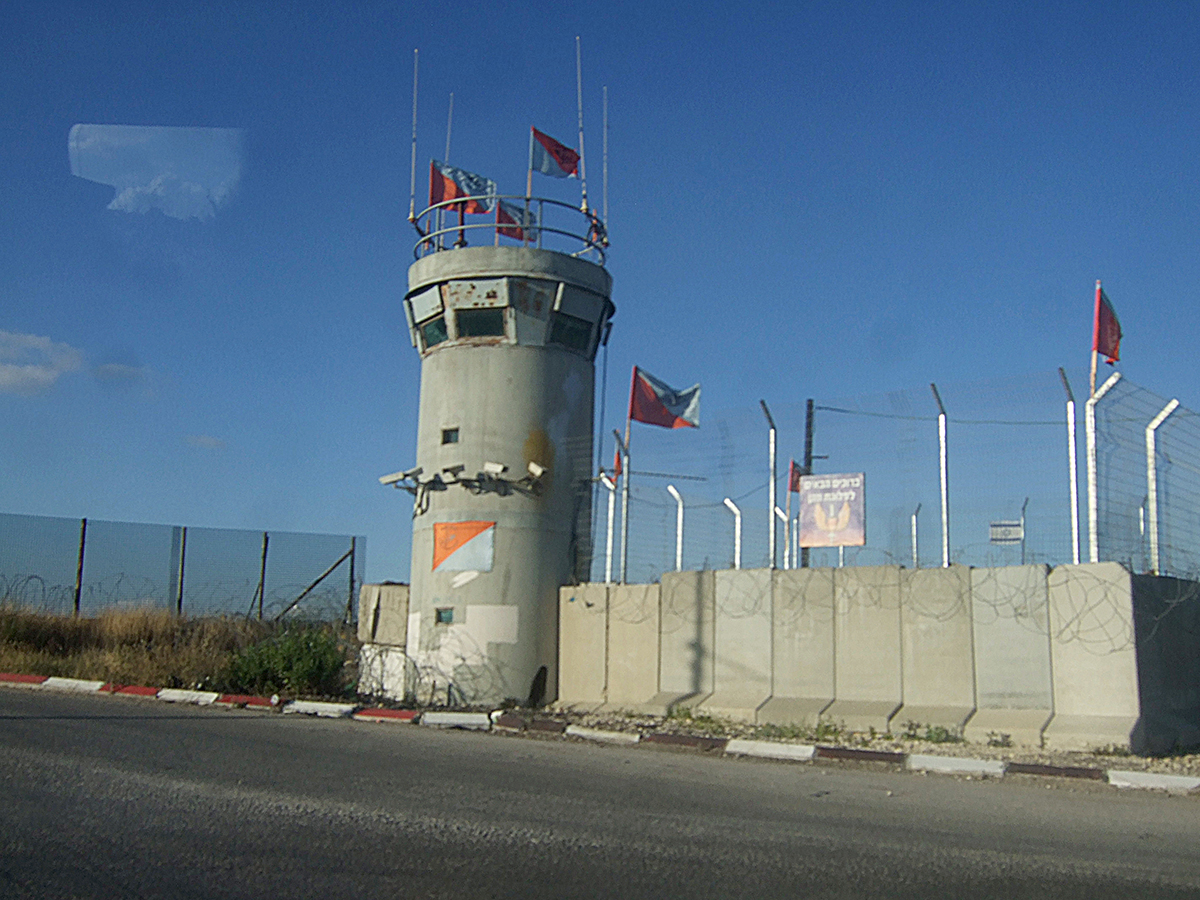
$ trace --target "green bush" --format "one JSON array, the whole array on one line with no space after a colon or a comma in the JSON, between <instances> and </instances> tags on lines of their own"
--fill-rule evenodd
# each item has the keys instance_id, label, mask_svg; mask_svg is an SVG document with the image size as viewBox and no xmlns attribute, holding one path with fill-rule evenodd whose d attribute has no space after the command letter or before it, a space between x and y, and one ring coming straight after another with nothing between
<instances>
[{"instance_id":1,"label":"green bush","mask_svg":"<svg viewBox=\"0 0 1200 900\"><path fill-rule=\"evenodd\" d=\"M345 656L337 634L327 627L309 624L287 625L281 632L266 640L243 649L232 659L226 678L230 691L260 695L283 693L294 696L303 695L333 696L344 693L343 675Z\"/></svg>"}]
</instances>

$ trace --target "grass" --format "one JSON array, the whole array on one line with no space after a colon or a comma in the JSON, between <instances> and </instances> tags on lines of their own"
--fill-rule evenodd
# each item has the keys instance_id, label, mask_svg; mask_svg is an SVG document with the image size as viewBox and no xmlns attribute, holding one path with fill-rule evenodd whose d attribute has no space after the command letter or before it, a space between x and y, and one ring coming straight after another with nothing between
<instances>
[{"instance_id":1,"label":"grass","mask_svg":"<svg viewBox=\"0 0 1200 900\"><path fill-rule=\"evenodd\" d=\"M307 623L272 624L232 617L185 618L157 609L111 610L91 619L50 615L0 606L0 671L100 680L112 683L226 691L240 693L280 693L292 696L341 696L352 691L357 642L332 626Z\"/></svg>"}]
</instances>

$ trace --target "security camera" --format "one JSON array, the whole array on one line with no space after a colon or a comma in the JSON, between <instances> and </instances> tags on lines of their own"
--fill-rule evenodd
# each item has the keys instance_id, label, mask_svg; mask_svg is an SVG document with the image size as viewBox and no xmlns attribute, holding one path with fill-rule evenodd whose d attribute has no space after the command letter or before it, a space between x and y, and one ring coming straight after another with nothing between
<instances>
[{"instance_id":1,"label":"security camera","mask_svg":"<svg viewBox=\"0 0 1200 900\"><path fill-rule=\"evenodd\" d=\"M403 480L407 477L405 472L397 472L383 476L378 479L381 485L391 485Z\"/></svg>"},{"instance_id":2,"label":"security camera","mask_svg":"<svg viewBox=\"0 0 1200 900\"><path fill-rule=\"evenodd\" d=\"M484 473L493 477L497 477L506 472L508 467L506 465L496 462L489 461L484 463L483 469Z\"/></svg>"},{"instance_id":3,"label":"security camera","mask_svg":"<svg viewBox=\"0 0 1200 900\"><path fill-rule=\"evenodd\" d=\"M543 466L531 461L527 465L527 470L530 476L536 479L541 477L546 472Z\"/></svg>"},{"instance_id":4,"label":"security camera","mask_svg":"<svg viewBox=\"0 0 1200 900\"><path fill-rule=\"evenodd\" d=\"M423 468L418 466L404 472L403 477L407 479L415 479L423 473Z\"/></svg>"},{"instance_id":5,"label":"security camera","mask_svg":"<svg viewBox=\"0 0 1200 900\"><path fill-rule=\"evenodd\" d=\"M442 472L449 477L456 479L459 474L465 470L465 465L461 464L449 466L443 468Z\"/></svg>"}]
</instances>

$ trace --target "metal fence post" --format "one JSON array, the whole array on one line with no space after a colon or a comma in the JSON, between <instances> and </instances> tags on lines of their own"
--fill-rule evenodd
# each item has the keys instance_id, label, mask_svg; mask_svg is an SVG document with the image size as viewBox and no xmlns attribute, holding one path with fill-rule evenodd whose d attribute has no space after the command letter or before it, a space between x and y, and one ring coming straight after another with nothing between
<instances>
[{"instance_id":1,"label":"metal fence post","mask_svg":"<svg viewBox=\"0 0 1200 900\"><path fill-rule=\"evenodd\" d=\"M949 534L948 477L947 428L947 419L946 412L936 385L932 382L930 386L939 410L938 422L939 432L939 454L942 532L942 567L950 567L950 539Z\"/></svg>"},{"instance_id":2,"label":"metal fence post","mask_svg":"<svg viewBox=\"0 0 1200 900\"><path fill-rule=\"evenodd\" d=\"M269 536L268 532L264 530L262 540L261 557L260 580L258 590L258 619L262 620L263 616L263 612L265 588L265 578L267 563Z\"/></svg>"},{"instance_id":3,"label":"metal fence post","mask_svg":"<svg viewBox=\"0 0 1200 900\"><path fill-rule=\"evenodd\" d=\"M683 498L673 485L668 484L666 489L675 500L677 505L676 530L676 538L675 571L682 571L682 566L683 533L684 519L684 509Z\"/></svg>"},{"instance_id":4,"label":"metal fence post","mask_svg":"<svg viewBox=\"0 0 1200 900\"><path fill-rule=\"evenodd\" d=\"M356 541L356 536L351 536L349 567L349 587L345 618L344 620L346 625L351 624L352 620L355 589Z\"/></svg>"},{"instance_id":5,"label":"metal fence post","mask_svg":"<svg viewBox=\"0 0 1200 900\"><path fill-rule=\"evenodd\" d=\"M922 504L919 502L911 517L911 545L912 563L914 570L920 567L918 547L918 518Z\"/></svg>"},{"instance_id":6,"label":"metal fence post","mask_svg":"<svg viewBox=\"0 0 1200 900\"><path fill-rule=\"evenodd\" d=\"M776 540L777 536L776 515L777 506L776 501L776 442L777 432L775 424L765 400L760 400L760 405L769 425L769 481L768 504L768 526L769 530L768 553L769 560L768 568L774 570L777 565L777 553Z\"/></svg>"},{"instance_id":7,"label":"metal fence post","mask_svg":"<svg viewBox=\"0 0 1200 900\"><path fill-rule=\"evenodd\" d=\"M785 531L785 537L783 559L783 567L786 571L791 568L790 545L791 541L790 530L790 519L785 511L776 506L775 509L775 515L783 524Z\"/></svg>"},{"instance_id":8,"label":"metal fence post","mask_svg":"<svg viewBox=\"0 0 1200 900\"><path fill-rule=\"evenodd\" d=\"M741 513L739 507L727 496L724 500L724 505L733 513L734 517L735 532L734 537L734 552L733 569L740 569L741 555L742 533Z\"/></svg>"},{"instance_id":9,"label":"metal fence post","mask_svg":"<svg viewBox=\"0 0 1200 900\"><path fill-rule=\"evenodd\" d=\"M178 574L178 593L176 599L176 614L182 617L183 609L184 585L186 557L187 533L187 526L183 526L181 530L180 556Z\"/></svg>"},{"instance_id":10,"label":"metal fence post","mask_svg":"<svg viewBox=\"0 0 1200 900\"><path fill-rule=\"evenodd\" d=\"M1121 378L1121 372L1114 372L1094 394L1085 402L1085 431L1087 459L1089 547L1089 562L1099 563L1098 530L1097 459L1097 441L1095 415L1095 407L1099 400L1112 389Z\"/></svg>"},{"instance_id":11,"label":"metal fence post","mask_svg":"<svg viewBox=\"0 0 1200 900\"><path fill-rule=\"evenodd\" d=\"M1060 367L1059 372L1066 395L1066 421L1068 445L1069 487L1071 514L1072 560L1075 565L1080 563L1079 505L1077 477L1076 412L1075 400L1064 369Z\"/></svg>"},{"instance_id":12,"label":"metal fence post","mask_svg":"<svg viewBox=\"0 0 1200 900\"><path fill-rule=\"evenodd\" d=\"M601 482L608 491L608 499L606 543L605 583L612 583L614 523L616 483L603 471L600 476Z\"/></svg>"},{"instance_id":13,"label":"metal fence post","mask_svg":"<svg viewBox=\"0 0 1200 900\"><path fill-rule=\"evenodd\" d=\"M1172 399L1152 420L1145 430L1145 437L1147 472L1147 505L1148 509L1151 568L1152 574L1161 575L1160 562L1158 495L1156 457L1156 431L1179 406L1179 399Z\"/></svg>"},{"instance_id":14,"label":"metal fence post","mask_svg":"<svg viewBox=\"0 0 1200 900\"><path fill-rule=\"evenodd\" d=\"M81 605L81 594L86 542L87 518L81 518L78 549L77 568L74 595L73 614L77 619L80 615Z\"/></svg>"}]
</instances>

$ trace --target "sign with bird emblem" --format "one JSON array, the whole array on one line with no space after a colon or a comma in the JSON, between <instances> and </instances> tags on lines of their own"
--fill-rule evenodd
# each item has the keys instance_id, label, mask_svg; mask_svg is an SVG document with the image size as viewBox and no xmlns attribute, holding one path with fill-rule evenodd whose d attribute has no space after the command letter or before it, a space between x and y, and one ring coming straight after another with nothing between
<instances>
[{"instance_id":1,"label":"sign with bird emblem","mask_svg":"<svg viewBox=\"0 0 1200 900\"><path fill-rule=\"evenodd\" d=\"M852 546L865 545L865 472L825 475L801 475L799 481L799 545L805 548Z\"/></svg>"}]
</instances>

